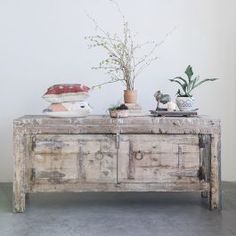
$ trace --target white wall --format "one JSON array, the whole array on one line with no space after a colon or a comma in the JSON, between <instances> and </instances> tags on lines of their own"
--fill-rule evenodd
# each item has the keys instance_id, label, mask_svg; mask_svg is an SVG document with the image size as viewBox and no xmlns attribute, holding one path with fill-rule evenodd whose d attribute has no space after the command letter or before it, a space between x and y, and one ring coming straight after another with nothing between
<instances>
[{"instance_id":1,"label":"white wall","mask_svg":"<svg viewBox=\"0 0 236 236\"><path fill-rule=\"evenodd\" d=\"M108 0L9 0L0 0L0 79L1 83L0 100L0 181L12 181L12 119L27 114L39 114L47 104L40 97L51 84L72 82L83 83L90 85L104 81L106 78L102 72L93 71L89 68L95 65L102 56L102 50L88 50L84 36L94 32L94 27L86 15L86 11L108 30L115 32L120 32L120 18L113 6ZM176 30L159 50L160 59L138 78L136 86L139 92L139 100L145 109L152 109L155 105L153 94L158 88L175 95L176 87L167 80L182 73L189 63L203 77L218 76L221 80L198 89L195 94L202 114L206 114L222 119L223 144L222 171L224 180L236 180L236 159L234 155L235 136L234 138L236 112L235 108L236 48L236 0L121 0L120 5L128 19L133 30L139 33L138 40L155 40L160 41L168 31L177 26ZM118 84L113 84L96 91L91 96L90 103L94 108L94 113L104 113L109 104L116 103L121 97L123 88Z\"/></svg>"}]
</instances>

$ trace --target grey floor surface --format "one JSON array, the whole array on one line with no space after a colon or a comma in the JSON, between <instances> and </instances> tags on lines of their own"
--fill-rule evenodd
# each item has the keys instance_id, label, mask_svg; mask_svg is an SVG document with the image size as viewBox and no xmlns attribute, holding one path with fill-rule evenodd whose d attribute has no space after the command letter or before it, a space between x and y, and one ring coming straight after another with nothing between
<instances>
[{"instance_id":1,"label":"grey floor surface","mask_svg":"<svg viewBox=\"0 0 236 236\"><path fill-rule=\"evenodd\" d=\"M12 188L12 184L0 184L0 236L42 236L47 235L52 236L56 235L101 236L161 236L178 235L183 236L202 235L206 236L210 235L215 236L219 235L224 236L236 235L236 183L224 183L223 188L224 208L222 212L214 211L209 211L205 201L201 199L198 193L77 193L45 193L31 194L27 204L27 209L25 213L21 214L13 214L11 210Z\"/></svg>"}]
</instances>

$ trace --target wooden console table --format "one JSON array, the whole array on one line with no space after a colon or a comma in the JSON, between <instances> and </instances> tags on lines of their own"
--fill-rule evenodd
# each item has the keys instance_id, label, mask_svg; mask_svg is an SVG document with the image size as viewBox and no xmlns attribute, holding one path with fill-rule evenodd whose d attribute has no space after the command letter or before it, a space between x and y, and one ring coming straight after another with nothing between
<instances>
[{"instance_id":1,"label":"wooden console table","mask_svg":"<svg viewBox=\"0 0 236 236\"><path fill-rule=\"evenodd\" d=\"M25 208L25 197L27 193L42 192L65 192L106 191L116 192L127 191L169 191L181 192L198 191L209 198L209 209L221 209L221 184L220 161L221 142L220 137L220 121L202 117L187 118L153 117L132 117L121 119L113 119L107 116L90 116L86 118L50 118L43 116L25 116L14 120L14 176L13 191L14 195L13 208L14 212L23 212Z\"/></svg>"}]
</instances>

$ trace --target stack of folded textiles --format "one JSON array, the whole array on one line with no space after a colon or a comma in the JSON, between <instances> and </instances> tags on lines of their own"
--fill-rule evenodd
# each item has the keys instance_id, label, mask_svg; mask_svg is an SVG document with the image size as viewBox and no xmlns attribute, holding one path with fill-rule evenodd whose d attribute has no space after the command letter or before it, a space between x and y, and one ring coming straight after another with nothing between
<instances>
[{"instance_id":1,"label":"stack of folded textiles","mask_svg":"<svg viewBox=\"0 0 236 236\"><path fill-rule=\"evenodd\" d=\"M51 103L51 105L47 108L43 110L43 113L50 116L55 117L84 117L90 114L92 110L86 100L89 96L89 92L90 88L84 85L78 84L56 84L58 85L54 85L47 89L47 91L43 96L43 97L46 101Z\"/></svg>"}]
</instances>

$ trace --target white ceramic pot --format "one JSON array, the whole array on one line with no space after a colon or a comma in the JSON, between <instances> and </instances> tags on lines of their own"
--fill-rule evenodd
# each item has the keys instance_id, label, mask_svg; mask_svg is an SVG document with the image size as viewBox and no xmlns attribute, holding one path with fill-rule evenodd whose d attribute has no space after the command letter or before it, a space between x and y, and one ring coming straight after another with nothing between
<instances>
[{"instance_id":1,"label":"white ceramic pot","mask_svg":"<svg viewBox=\"0 0 236 236\"><path fill-rule=\"evenodd\" d=\"M176 99L176 103L180 111L190 111L194 109L194 107L193 109L195 99L192 97L177 97Z\"/></svg>"}]
</instances>

